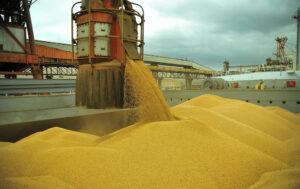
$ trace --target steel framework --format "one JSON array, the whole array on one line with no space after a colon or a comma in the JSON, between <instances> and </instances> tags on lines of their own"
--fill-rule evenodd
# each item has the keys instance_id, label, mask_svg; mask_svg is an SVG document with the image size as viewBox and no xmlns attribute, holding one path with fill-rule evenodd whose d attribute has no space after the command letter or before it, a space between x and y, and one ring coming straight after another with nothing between
<instances>
[{"instance_id":1,"label":"steel framework","mask_svg":"<svg viewBox=\"0 0 300 189\"><path fill-rule=\"evenodd\" d=\"M2 0L0 3L0 26L4 31L24 52L20 52L16 51L16 47L12 48L8 50L2 46L6 44L0 44L0 70L2 73L6 73L5 76L7 78L16 78L16 72L18 73L30 67L34 78L38 79L42 79L42 74L35 47L34 41L34 37L31 19L29 8L35 1L29 0ZM25 31L23 37L18 38L9 28L17 28ZM29 48L27 47L26 43L26 30L27 30L29 42ZM24 38L24 42L20 41L20 38ZM11 71L13 73L7 73Z\"/></svg>"}]
</instances>

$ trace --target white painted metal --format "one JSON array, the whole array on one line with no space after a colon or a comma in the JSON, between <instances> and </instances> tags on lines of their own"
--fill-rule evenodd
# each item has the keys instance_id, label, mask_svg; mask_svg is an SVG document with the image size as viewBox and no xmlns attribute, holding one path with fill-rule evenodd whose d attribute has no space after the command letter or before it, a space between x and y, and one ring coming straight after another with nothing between
<instances>
[{"instance_id":1,"label":"white painted metal","mask_svg":"<svg viewBox=\"0 0 300 189\"><path fill-rule=\"evenodd\" d=\"M77 47L78 57L88 56L89 54L89 42L87 37L89 36L89 24L82 24L77 27L77 31L78 43ZM79 39L82 38L84 39Z\"/></svg>"},{"instance_id":2,"label":"white painted metal","mask_svg":"<svg viewBox=\"0 0 300 189\"><path fill-rule=\"evenodd\" d=\"M300 79L300 71L288 70L290 71L285 71L279 72L281 71L268 72L264 72L248 73L236 75L230 75L222 76L218 77L221 78L225 80L226 81L233 81L258 80L270 80L277 79L275 80L286 79L295 80Z\"/></svg>"},{"instance_id":3,"label":"white painted metal","mask_svg":"<svg viewBox=\"0 0 300 189\"><path fill-rule=\"evenodd\" d=\"M95 41L95 55L100 56L109 56L109 39L105 38L96 38Z\"/></svg>"},{"instance_id":4,"label":"white painted metal","mask_svg":"<svg viewBox=\"0 0 300 189\"><path fill-rule=\"evenodd\" d=\"M81 24L83 25L79 25L77 29L77 37L79 38L84 37L88 37L89 31L89 25L87 24Z\"/></svg>"},{"instance_id":5,"label":"white painted metal","mask_svg":"<svg viewBox=\"0 0 300 189\"><path fill-rule=\"evenodd\" d=\"M110 24L106 23L95 23L95 35L109 35L110 33Z\"/></svg>"},{"instance_id":6,"label":"white painted metal","mask_svg":"<svg viewBox=\"0 0 300 189\"><path fill-rule=\"evenodd\" d=\"M224 76L214 77L214 79L220 78L224 80L229 86L229 88L233 88L232 85L234 83L239 83L239 87L237 88L244 89L255 89L256 85L260 85L260 83L263 83L265 89L287 89L285 88L294 89L300 89L300 71L294 70L290 70L286 71L262 72L249 73L234 75L228 75ZM295 81L297 86L293 87L288 87L287 84L288 81Z\"/></svg>"},{"instance_id":7,"label":"white painted metal","mask_svg":"<svg viewBox=\"0 0 300 189\"><path fill-rule=\"evenodd\" d=\"M11 36L0 26L0 45L2 46L2 50L4 51L17 52L21 53L25 53L25 52ZM7 27L12 34L18 39L23 46L25 46L25 33L24 28L8 27Z\"/></svg>"},{"instance_id":8,"label":"white painted metal","mask_svg":"<svg viewBox=\"0 0 300 189\"><path fill-rule=\"evenodd\" d=\"M109 38L105 37L96 37L95 40L95 46L94 51L95 55L100 56L108 56L110 55L109 48ZM98 35L104 36L108 36L110 33L110 24L106 23L95 23L95 31L94 31L96 36L100 36Z\"/></svg>"},{"instance_id":9,"label":"white painted metal","mask_svg":"<svg viewBox=\"0 0 300 189\"><path fill-rule=\"evenodd\" d=\"M79 40L78 41L77 49L78 55L78 57L88 56L89 54L89 44L88 39L81 39Z\"/></svg>"}]
</instances>

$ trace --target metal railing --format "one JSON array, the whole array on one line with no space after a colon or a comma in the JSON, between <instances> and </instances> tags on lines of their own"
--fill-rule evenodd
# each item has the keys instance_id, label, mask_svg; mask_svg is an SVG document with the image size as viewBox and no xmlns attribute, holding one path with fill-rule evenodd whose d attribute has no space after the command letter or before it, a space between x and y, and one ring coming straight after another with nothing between
<instances>
[{"instance_id":1,"label":"metal railing","mask_svg":"<svg viewBox=\"0 0 300 189\"><path fill-rule=\"evenodd\" d=\"M0 79L0 96L17 95L35 94L50 93L70 93L75 92L76 80L62 80L64 79L58 80L48 80L28 79Z\"/></svg>"}]
</instances>

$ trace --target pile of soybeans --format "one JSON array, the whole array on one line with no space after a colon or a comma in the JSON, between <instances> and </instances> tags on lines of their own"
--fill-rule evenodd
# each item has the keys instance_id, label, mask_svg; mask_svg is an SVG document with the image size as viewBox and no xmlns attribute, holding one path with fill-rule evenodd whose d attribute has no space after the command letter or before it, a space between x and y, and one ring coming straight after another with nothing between
<instances>
[{"instance_id":1,"label":"pile of soybeans","mask_svg":"<svg viewBox=\"0 0 300 189\"><path fill-rule=\"evenodd\" d=\"M202 189L218 188L225 189L264 188L277 189L300 188L300 116L285 110L275 107L263 107L241 101L227 99L211 95L203 95L170 109L166 108L161 95L157 91L157 86L152 86L156 89L149 89L150 95L144 94L144 100L148 102L138 102L143 106L141 116L146 117L149 113L149 118L111 134L101 137L89 134L67 130L57 127L41 132L36 133L15 143L0 143L0 188L8 188L19 189L28 188L32 189L57 188L100 188L107 189L140 188L174 189L191 188ZM145 73L146 80L141 81L145 86L152 85L152 78ZM158 103L156 109L150 109L152 103ZM138 71L134 66L135 62L131 62L133 68L138 76ZM147 84L147 79L151 82Z\"/></svg>"}]
</instances>

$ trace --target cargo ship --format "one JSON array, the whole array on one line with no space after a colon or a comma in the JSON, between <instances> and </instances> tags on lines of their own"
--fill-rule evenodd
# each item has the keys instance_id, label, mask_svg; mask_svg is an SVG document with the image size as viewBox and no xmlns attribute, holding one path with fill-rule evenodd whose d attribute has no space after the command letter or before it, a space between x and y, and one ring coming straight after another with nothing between
<instances>
[{"instance_id":1,"label":"cargo ship","mask_svg":"<svg viewBox=\"0 0 300 189\"><path fill-rule=\"evenodd\" d=\"M228 61L224 62L224 76L218 76L206 79L203 83L203 89L224 97L238 99L257 104L265 106L277 106L298 113L300 112L300 79L299 58L296 60L288 59L284 51L284 47L287 37L279 38L274 39L278 42L276 54L274 53L276 57L275 61L270 58L266 58L267 64L255 65L230 66ZM297 55L299 52L299 48L297 48Z\"/></svg>"}]
</instances>

